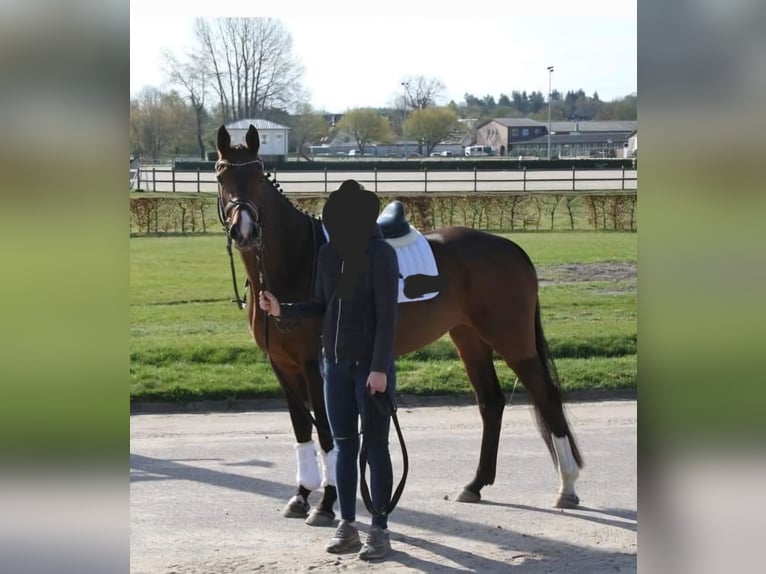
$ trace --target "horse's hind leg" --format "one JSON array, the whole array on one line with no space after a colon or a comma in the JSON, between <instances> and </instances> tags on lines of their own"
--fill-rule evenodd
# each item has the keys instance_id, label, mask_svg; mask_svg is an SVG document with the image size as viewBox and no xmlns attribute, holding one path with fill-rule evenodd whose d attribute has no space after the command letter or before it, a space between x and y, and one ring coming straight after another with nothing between
<instances>
[{"instance_id":1,"label":"horse's hind leg","mask_svg":"<svg viewBox=\"0 0 766 574\"><path fill-rule=\"evenodd\" d=\"M538 423L544 440L558 469L561 482L557 500L555 506L565 508L577 507L579 499L575 491L574 485L579 473L578 467L581 466L581 460L566 420L559 388L555 385L541 358L536 357L514 360L498 350L528 391L536 408Z\"/></svg>"},{"instance_id":2,"label":"horse's hind leg","mask_svg":"<svg viewBox=\"0 0 766 574\"><path fill-rule=\"evenodd\" d=\"M500 388L493 362L493 350L477 334L473 329L467 326L459 326L448 332L455 344L475 393L482 420L482 437L479 464L474 479L466 485L457 500L461 502L478 502L481 498L480 492L483 486L494 483L496 473L497 457L503 412L505 404L505 397Z\"/></svg>"}]
</instances>

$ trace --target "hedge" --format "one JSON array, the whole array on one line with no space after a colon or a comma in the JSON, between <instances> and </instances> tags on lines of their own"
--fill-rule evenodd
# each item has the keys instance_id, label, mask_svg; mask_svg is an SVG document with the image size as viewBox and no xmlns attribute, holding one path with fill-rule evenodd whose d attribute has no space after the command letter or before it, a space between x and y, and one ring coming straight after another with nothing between
<instances>
[{"instance_id":1,"label":"hedge","mask_svg":"<svg viewBox=\"0 0 766 574\"><path fill-rule=\"evenodd\" d=\"M384 202L395 198L403 202L408 218L414 226L422 231L455 225L496 231L537 230L627 230L632 231L637 229L635 194L550 194L433 196L425 195L395 196L381 198ZM131 233L135 235L221 232L221 227L217 219L215 195L195 197L132 197L130 201ZM309 197L290 197L290 201L299 208L311 213L319 214L327 197L321 195Z\"/></svg>"}]
</instances>

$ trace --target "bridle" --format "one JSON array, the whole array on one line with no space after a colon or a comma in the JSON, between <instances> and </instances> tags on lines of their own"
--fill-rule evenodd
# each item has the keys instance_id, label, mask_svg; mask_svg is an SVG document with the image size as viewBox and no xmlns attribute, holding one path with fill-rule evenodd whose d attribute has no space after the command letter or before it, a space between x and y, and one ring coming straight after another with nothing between
<instances>
[{"instance_id":1,"label":"bridle","mask_svg":"<svg viewBox=\"0 0 766 574\"><path fill-rule=\"evenodd\" d=\"M237 250L244 251L255 250L258 263L259 279L261 285L265 290L270 288L265 270L264 259L266 250L262 232L261 208L249 199L233 198L224 203L222 185L219 177L217 202L219 219L227 236L227 249L230 261L236 303L240 309L245 309L247 304L246 298L240 298L237 284L235 268L231 246L232 242L231 212L236 208L247 210L253 218L253 229L255 236L252 247ZM399 438L403 457L403 475L389 503L382 508L375 507L371 498L365 475L367 456L367 434L363 432L364 439L361 444L359 461L360 467L360 489L365 506L373 514L388 515L397 504L405 486L408 470L408 454L396 414L397 406L386 392L386 403L382 404L374 398L369 399L369 404L381 409L392 419ZM311 412L280 377L269 351L269 314L263 313L264 342L266 354L283 390L291 396L296 404L300 406L319 433L323 433L333 438L331 430L318 424ZM265 173L263 162L259 159L237 163L219 158L215 165L216 175L221 167L231 167L236 168L259 164L259 182L267 181L271 183L270 174ZM317 233L316 221L312 221L313 262L311 280L312 289L318 272ZM279 332L285 333L289 331L289 327L282 326L280 321L274 321ZM366 431L366 416L362 424ZM275 179L273 184L279 189Z\"/></svg>"},{"instance_id":2,"label":"bridle","mask_svg":"<svg viewBox=\"0 0 766 574\"><path fill-rule=\"evenodd\" d=\"M246 209L253 217L253 223L255 235L252 248L239 250L244 251L255 250L258 263L259 281L264 289L269 290L269 284L264 262L266 249L262 234L261 209L253 202L246 199L235 198L224 203L221 183L219 178L218 187L218 215L227 237L227 250L229 257L235 295L234 303L241 309L245 309L247 304L246 298L240 298L237 284L235 268L231 246L232 242L231 225L231 211L237 207ZM277 182L270 178L270 174L264 172L263 162L258 159L240 163L236 163L221 159L215 163L216 174L221 167L230 167L237 168L252 165L260 165L260 182L266 181L273 184L279 189ZM331 429L320 426L312 414L303 403L281 379L278 375L281 386L303 410L319 433L332 437ZM263 313L263 321L265 352L275 373L279 373L269 352L269 314ZM317 272L317 231L312 220L312 238L314 255L311 279L311 288L313 288ZM277 320L275 326L279 332L286 333L290 331L290 327ZM246 290L249 286L249 280L246 284Z\"/></svg>"},{"instance_id":3,"label":"bridle","mask_svg":"<svg viewBox=\"0 0 766 574\"><path fill-rule=\"evenodd\" d=\"M232 250L232 211L236 208L245 209L253 219L253 231L255 236L252 247L245 249L236 248L241 251L255 249L258 263L260 280L261 285L267 286L263 262L264 256L264 246L262 238L262 230L261 211L257 205L250 200L237 197L224 202L222 185L219 177L218 183L217 198L218 217L227 236L227 250L229 257L235 296L234 303L241 309L245 309L247 304L246 294L244 298L240 297L237 284L235 267ZM263 169L263 162L259 159L242 162L231 162L220 158L215 165L216 175L222 167L238 168L253 165L260 165L259 173L261 180L266 179Z\"/></svg>"},{"instance_id":4,"label":"bridle","mask_svg":"<svg viewBox=\"0 0 766 574\"><path fill-rule=\"evenodd\" d=\"M218 189L218 217L227 234L231 235L231 213L234 208L245 208L253 218L254 226L256 233L256 237L254 241L254 248L260 247L261 241L261 217L260 210L256 204L248 199L242 199L237 197L224 203L222 189L222 185L219 178ZM221 159L217 161L215 165L216 175L222 167L230 167L237 168L252 165L259 165L261 181L266 179L263 170L263 162L258 159L245 162L236 163Z\"/></svg>"}]
</instances>

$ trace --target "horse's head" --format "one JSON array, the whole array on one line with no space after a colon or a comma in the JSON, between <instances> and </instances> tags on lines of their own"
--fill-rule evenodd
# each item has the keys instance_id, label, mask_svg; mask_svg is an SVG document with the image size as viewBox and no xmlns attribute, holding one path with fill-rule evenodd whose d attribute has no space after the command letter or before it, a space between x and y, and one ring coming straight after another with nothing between
<instances>
[{"instance_id":1,"label":"horse's head","mask_svg":"<svg viewBox=\"0 0 766 574\"><path fill-rule=\"evenodd\" d=\"M251 124L245 138L246 144L232 146L230 135L224 126L219 127L217 138L217 147L219 158L216 164L216 174L218 182L218 196L219 218L226 229L236 248L241 251L246 251L258 245L261 240L261 186L266 180L263 169L263 164L258 155L260 141L258 130Z\"/></svg>"}]
</instances>

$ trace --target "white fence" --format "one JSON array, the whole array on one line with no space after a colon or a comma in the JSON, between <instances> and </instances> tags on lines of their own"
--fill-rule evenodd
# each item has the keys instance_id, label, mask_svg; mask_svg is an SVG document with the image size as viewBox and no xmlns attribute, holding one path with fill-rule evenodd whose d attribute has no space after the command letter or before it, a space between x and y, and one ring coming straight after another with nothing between
<instances>
[{"instance_id":1,"label":"white fence","mask_svg":"<svg viewBox=\"0 0 766 574\"><path fill-rule=\"evenodd\" d=\"M337 171L273 171L286 194L300 194L331 193L346 179L356 179L367 188L378 193L416 193L453 194L472 193L599 192L633 194L637 192L637 171L633 169L527 170L487 170L455 171L426 170L418 171L359 170ZM214 193L218 190L214 172L204 171L180 171L172 168L143 167L138 169L134 180L131 172L131 189L141 189L145 191Z\"/></svg>"}]
</instances>

